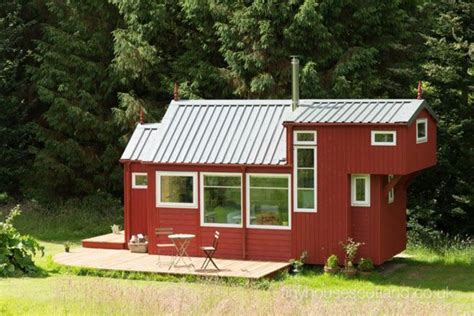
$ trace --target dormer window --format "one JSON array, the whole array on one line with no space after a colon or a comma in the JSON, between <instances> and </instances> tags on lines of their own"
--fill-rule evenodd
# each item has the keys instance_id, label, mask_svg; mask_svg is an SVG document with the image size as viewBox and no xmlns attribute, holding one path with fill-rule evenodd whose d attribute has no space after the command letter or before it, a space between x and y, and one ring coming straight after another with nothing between
<instances>
[{"instance_id":1,"label":"dormer window","mask_svg":"<svg viewBox=\"0 0 474 316\"><path fill-rule=\"evenodd\" d=\"M416 119L416 136L417 134L416 142L419 143L424 143L428 141L428 133L427 129L428 123L426 118Z\"/></svg>"}]
</instances>

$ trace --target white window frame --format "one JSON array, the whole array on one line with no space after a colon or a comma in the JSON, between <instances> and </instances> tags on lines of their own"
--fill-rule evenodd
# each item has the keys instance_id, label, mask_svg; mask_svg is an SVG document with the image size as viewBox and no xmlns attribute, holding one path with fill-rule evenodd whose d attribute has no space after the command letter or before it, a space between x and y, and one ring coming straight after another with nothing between
<instances>
[{"instance_id":1,"label":"white window frame","mask_svg":"<svg viewBox=\"0 0 474 316\"><path fill-rule=\"evenodd\" d=\"M293 196L294 206L294 212L311 213L317 213L317 177L318 173L317 168L317 146L295 146L293 155L294 159L293 168L294 179L293 184L293 190L294 198ZM297 149L313 149L314 153L314 169L313 167L315 173L314 176L314 208L298 208L298 190L297 185L298 181L298 177L297 168L298 170L297 161Z\"/></svg>"},{"instance_id":2,"label":"white window frame","mask_svg":"<svg viewBox=\"0 0 474 316\"><path fill-rule=\"evenodd\" d=\"M198 208L198 181L197 172L189 172L167 171L156 171L156 207L169 208ZM161 202L161 176L185 176L193 178L193 203L179 203L165 202Z\"/></svg>"},{"instance_id":3,"label":"white window frame","mask_svg":"<svg viewBox=\"0 0 474 316\"><path fill-rule=\"evenodd\" d=\"M376 130L372 130L371 133L371 145L374 146L396 146L397 140L397 135L396 131L386 131ZM389 134L393 135L393 142L376 142L375 137L378 134Z\"/></svg>"},{"instance_id":4,"label":"white window frame","mask_svg":"<svg viewBox=\"0 0 474 316\"><path fill-rule=\"evenodd\" d=\"M355 174L351 175L351 205L355 207L370 207L371 198L370 191L371 187L370 180L370 174ZM365 197L365 201L357 201L356 198L356 179L362 179L360 178L365 179Z\"/></svg>"},{"instance_id":5,"label":"white window frame","mask_svg":"<svg viewBox=\"0 0 474 316\"><path fill-rule=\"evenodd\" d=\"M428 142L428 119L426 118L421 118L416 120L416 142L417 144L424 143ZM425 125L425 136L420 138L419 136L418 138L419 124L420 123L424 123Z\"/></svg>"},{"instance_id":6,"label":"white window frame","mask_svg":"<svg viewBox=\"0 0 474 316\"><path fill-rule=\"evenodd\" d=\"M201 181L200 190L200 225L203 227L220 227L239 228L243 228L243 187L243 177L241 173L231 173L209 172L200 172L200 183ZM209 176L232 177L240 177L241 181L240 187L241 197L241 210L240 208L241 216L241 224L214 223L204 223L204 210L205 206L204 199L204 188L205 190L204 181L204 176ZM218 187L221 188L226 188L224 187Z\"/></svg>"},{"instance_id":7,"label":"white window frame","mask_svg":"<svg viewBox=\"0 0 474 316\"><path fill-rule=\"evenodd\" d=\"M291 230L292 225L291 220L292 216L291 201L291 190L292 186L291 181L291 175L284 173L279 174L277 173L270 174L266 173L247 173L246 176L246 227L252 229L261 229L284 230ZM287 178L288 180L288 226L266 225L254 225L250 224L250 176L270 177L274 177Z\"/></svg>"},{"instance_id":8,"label":"white window frame","mask_svg":"<svg viewBox=\"0 0 474 316\"><path fill-rule=\"evenodd\" d=\"M146 176L147 178L147 184L148 182L148 174L145 172L132 172L132 189L147 189L148 185L140 185L136 184L136 176Z\"/></svg>"},{"instance_id":9,"label":"white window frame","mask_svg":"<svg viewBox=\"0 0 474 316\"><path fill-rule=\"evenodd\" d=\"M294 131L293 140L293 144L296 145L317 145L317 132L313 130L296 130L298 131ZM314 141L298 141L297 138L298 134L313 134L314 136Z\"/></svg>"},{"instance_id":10,"label":"white window frame","mask_svg":"<svg viewBox=\"0 0 474 316\"><path fill-rule=\"evenodd\" d=\"M389 191L388 194L388 204L390 204L394 203L395 197L395 191L393 186ZM389 174L388 177L388 183L390 183L394 177L394 175L393 174Z\"/></svg>"}]
</instances>

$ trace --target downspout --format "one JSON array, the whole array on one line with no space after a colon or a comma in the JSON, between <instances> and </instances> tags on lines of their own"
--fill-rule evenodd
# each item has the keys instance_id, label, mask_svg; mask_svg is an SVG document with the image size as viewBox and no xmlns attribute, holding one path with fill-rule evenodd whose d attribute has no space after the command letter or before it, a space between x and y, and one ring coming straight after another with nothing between
<instances>
[{"instance_id":1,"label":"downspout","mask_svg":"<svg viewBox=\"0 0 474 316\"><path fill-rule=\"evenodd\" d=\"M130 240L131 234L131 183L130 162L124 162L124 194L125 192L124 199L124 223L125 245Z\"/></svg>"}]
</instances>

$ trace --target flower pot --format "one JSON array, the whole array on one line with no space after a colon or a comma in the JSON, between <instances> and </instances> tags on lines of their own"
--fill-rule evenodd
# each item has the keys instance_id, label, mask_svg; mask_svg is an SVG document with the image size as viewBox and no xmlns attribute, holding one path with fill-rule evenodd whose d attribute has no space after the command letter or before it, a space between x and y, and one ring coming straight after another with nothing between
<instances>
[{"instance_id":1,"label":"flower pot","mask_svg":"<svg viewBox=\"0 0 474 316\"><path fill-rule=\"evenodd\" d=\"M70 252L70 248L69 247L65 247L65 252L68 253Z\"/></svg>"},{"instance_id":2,"label":"flower pot","mask_svg":"<svg viewBox=\"0 0 474 316\"><path fill-rule=\"evenodd\" d=\"M349 268L345 268L344 267L343 272L345 276L350 278L355 276L357 274L357 270L354 268L347 267Z\"/></svg>"},{"instance_id":3,"label":"flower pot","mask_svg":"<svg viewBox=\"0 0 474 316\"><path fill-rule=\"evenodd\" d=\"M133 253L147 253L147 250L148 242L144 242L140 243L138 242L136 243L128 243L129 250Z\"/></svg>"},{"instance_id":4,"label":"flower pot","mask_svg":"<svg viewBox=\"0 0 474 316\"><path fill-rule=\"evenodd\" d=\"M324 266L324 272L328 274L337 274L339 271L339 267L332 267Z\"/></svg>"}]
</instances>

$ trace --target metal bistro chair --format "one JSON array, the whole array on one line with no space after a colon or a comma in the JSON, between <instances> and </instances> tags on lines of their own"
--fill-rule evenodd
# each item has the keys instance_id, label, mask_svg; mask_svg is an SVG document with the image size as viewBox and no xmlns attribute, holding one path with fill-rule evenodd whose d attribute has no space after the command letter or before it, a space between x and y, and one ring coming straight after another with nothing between
<instances>
[{"instance_id":1,"label":"metal bistro chair","mask_svg":"<svg viewBox=\"0 0 474 316\"><path fill-rule=\"evenodd\" d=\"M156 228L155 232L156 234L157 239L157 243L156 245L158 249L158 263L156 264L160 265L161 249L166 248L175 248L175 244L171 242L167 243L159 243L161 236L161 239L165 237L168 238L168 242L169 240L168 236L172 234L173 234L173 228ZM173 261L174 263L174 257L173 259L172 263Z\"/></svg>"},{"instance_id":2,"label":"metal bistro chair","mask_svg":"<svg viewBox=\"0 0 474 316\"><path fill-rule=\"evenodd\" d=\"M215 268L219 271L221 271L220 270L213 260L213 256L217 249L220 233L216 231L214 236L214 240L212 246L204 246L199 248L205 253L206 257L206 258L201 267L201 270L205 270L209 264L210 263L212 263Z\"/></svg>"}]
</instances>

